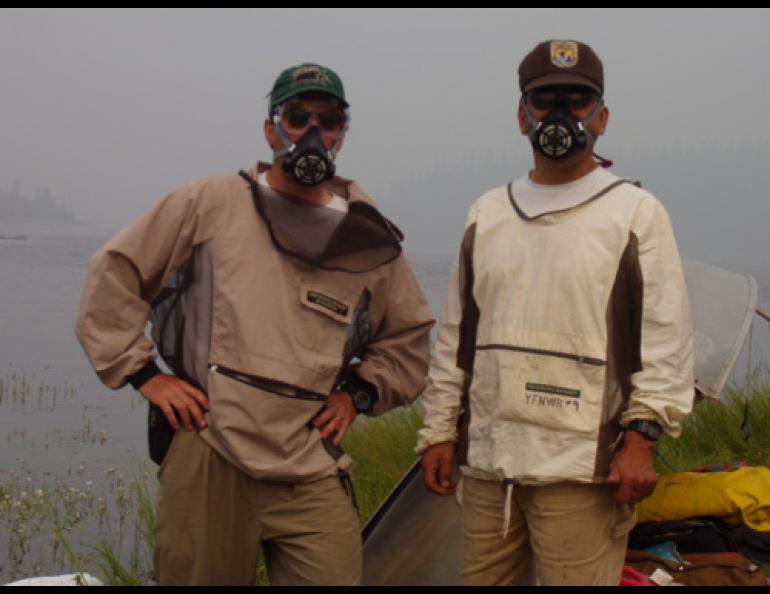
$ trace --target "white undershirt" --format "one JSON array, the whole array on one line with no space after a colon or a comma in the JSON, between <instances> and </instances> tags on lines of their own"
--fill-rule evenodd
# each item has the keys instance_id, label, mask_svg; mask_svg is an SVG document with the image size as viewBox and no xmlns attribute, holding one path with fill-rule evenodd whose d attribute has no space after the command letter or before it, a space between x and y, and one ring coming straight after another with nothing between
<instances>
[{"instance_id":1,"label":"white undershirt","mask_svg":"<svg viewBox=\"0 0 770 594\"><path fill-rule=\"evenodd\" d=\"M323 205L324 207L341 212L346 213L348 212L348 202L343 198L337 194L331 193L332 197L327 203ZM267 180L267 172L265 171L258 175L257 181L261 185L270 188L270 186Z\"/></svg>"},{"instance_id":2,"label":"white undershirt","mask_svg":"<svg viewBox=\"0 0 770 594\"><path fill-rule=\"evenodd\" d=\"M515 180L512 184L511 192L514 200L519 209L529 217L536 217L547 213L560 211L575 207L592 197L608 186L621 179L603 167L598 167L579 179L568 183L556 185L546 185L533 182L527 174Z\"/></svg>"}]
</instances>

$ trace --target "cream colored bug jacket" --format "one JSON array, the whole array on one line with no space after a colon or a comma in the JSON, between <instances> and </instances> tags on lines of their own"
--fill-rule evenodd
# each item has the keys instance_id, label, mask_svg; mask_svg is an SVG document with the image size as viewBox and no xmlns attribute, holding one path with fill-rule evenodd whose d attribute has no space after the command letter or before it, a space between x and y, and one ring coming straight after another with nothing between
<instances>
[{"instance_id":1,"label":"cream colored bug jacket","mask_svg":"<svg viewBox=\"0 0 770 594\"><path fill-rule=\"evenodd\" d=\"M277 249L265 220L258 212L246 179L233 175L208 177L175 191L116 236L94 255L90 261L76 329L79 339L100 379L110 387L119 388L155 356L153 342L144 334L151 305L176 272L193 259L195 279L184 298L188 300L182 366L187 376L208 393L210 402L209 427L200 434L222 456L258 480L307 481L332 475L350 464L350 458L329 453L310 424L339 379L351 333L362 330L366 347L355 373L375 386L379 395L374 414L414 401L423 389L429 356L429 333L433 322L429 306L404 256L387 244L388 253L372 266L363 266L371 249L354 251L346 260L364 271L358 273L314 267ZM355 233L367 236L378 230L400 235L379 219L372 201L355 182L335 177L329 188L348 201L350 212L370 212L372 228L360 229L346 217L339 228L340 245L354 241ZM355 326L363 303L367 324ZM255 179L264 166L249 172Z\"/></svg>"},{"instance_id":2,"label":"cream colored bug jacket","mask_svg":"<svg viewBox=\"0 0 770 594\"><path fill-rule=\"evenodd\" d=\"M530 218L519 208L509 186L490 191L472 206L460 252L453 271L425 393L425 426L419 433L418 452L440 442L459 441L468 454L461 457L465 472L482 478L509 479L530 485L560 481L603 482L607 478L613 446L623 426L635 419L656 420L668 434L677 436L693 401L692 326L685 283L669 217L653 195L620 178L574 208Z\"/></svg>"}]
</instances>

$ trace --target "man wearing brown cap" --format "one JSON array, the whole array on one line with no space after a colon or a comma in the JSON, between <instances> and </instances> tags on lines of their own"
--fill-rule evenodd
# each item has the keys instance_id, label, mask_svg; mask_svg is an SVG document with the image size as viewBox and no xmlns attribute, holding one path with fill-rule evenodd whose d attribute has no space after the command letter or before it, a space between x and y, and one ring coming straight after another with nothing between
<instances>
[{"instance_id":1,"label":"man wearing brown cap","mask_svg":"<svg viewBox=\"0 0 770 594\"><path fill-rule=\"evenodd\" d=\"M425 396L425 422L418 441L427 488L443 496L454 492L450 471L456 458L463 474L464 580L467 584L526 584L535 579L542 585L618 585L629 533L635 521L632 505L652 492L657 480L651 457L661 432L676 436L691 408L693 392L692 331L687 293L669 218L661 203L635 183L609 173L607 160L594 161L593 144L606 130L609 114L603 100L604 82L602 63L588 45L568 39L542 42L524 58L519 68L519 126L533 146L534 167L528 174L484 195L472 206L448 292Z\"/></svg>"},{"instance_id":2,"label":"man wearing brown cap","mask_svg":"<svg viewBox=\"0 0 770 594\"><path fill-rule=\"evenodd\" d=\"M90 261L76 332L101 380L114 389L130 383L151 403L151 436L165 435L157 429L167 421L174 439L166 453L160 439L151 441L151 453L160 465L154 572L160 584L254 585L259 551L263 550L271 584L353 585L361 576L361 535L349 474L351 461L339 444L358 413L377 414L414 400L422 390L428 361L429 331L433 323L428 305L401 250L402 235L357 183L334 175L336 154L341 149L348 124L348 104L340 78L331 69L315 64L302 64L283 71L272 88L264 133L273 153L273 164L260 164L239 174L208 177L178 189L109 242ZM156 366L154 347L173 373L165 374ZM153 323L152 342L143 333L149 315Z\"/></svg>"}]
</instances>

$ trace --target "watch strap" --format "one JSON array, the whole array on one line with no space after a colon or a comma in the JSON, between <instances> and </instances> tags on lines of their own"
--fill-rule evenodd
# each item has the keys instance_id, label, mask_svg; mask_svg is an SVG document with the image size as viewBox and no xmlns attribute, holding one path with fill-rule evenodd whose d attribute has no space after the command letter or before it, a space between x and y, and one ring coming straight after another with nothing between
<instances>
[{"instance_id":1,"label":"watch strap","mask_svg":"<svg viewBox=\"0 0 770 594\"><path fill-rule=\"evenodd\" d=\"M359 413L370 412L378 398L377 388L372 384L362 379L352 372L338 385L338 389L348 392L352 397L354 405ZM362 407L360 403L361 398L357 398L356 395L361 392L365 393L368 398L368 406Z\"/></svg>"},{"instance_id":2,"label":"watch strap","mask_svg":"<svg viewBox=\"0 0 770 594\"><path fill-rule=\"evenodd\" d=\"M634 431L642 435L646 439L650 441L657 441L662 434L662 428L657 422L648 420L635 420L628 424L627 429Z\"/></svg>"}]
</instances>

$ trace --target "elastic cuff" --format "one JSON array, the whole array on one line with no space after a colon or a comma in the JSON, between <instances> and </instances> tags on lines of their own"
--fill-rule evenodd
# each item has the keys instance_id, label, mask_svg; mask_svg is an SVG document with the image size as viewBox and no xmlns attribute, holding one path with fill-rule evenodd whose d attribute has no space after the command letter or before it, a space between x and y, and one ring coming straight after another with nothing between
<instances>
[{"instance_id":1,"label":"elastic cuff","mask_svg":"<svg viewBox=\"0 0 770 594\"><path fill-rule=\"evenodd\" d=\"M458 437L456 433L448 434L442 437L436 437L425 439L421 438L418 434L418 440L414 451L418 455L422 455L433 446L445 443L452 443L456 445L458 440Z\"/></svg>"},{"instance_id":2,"label":"elastic cuff","mask_svg":"<svg viewBox=\"0 0 770 594\"><path fill-rule=\"evenodd\" d=\"M148 381L155 376L162 373L162 372L155 362L155 361L151 359L136 373L128 378L128 382L134 389L138 390Z\"/></svg>"}]
</instances>

